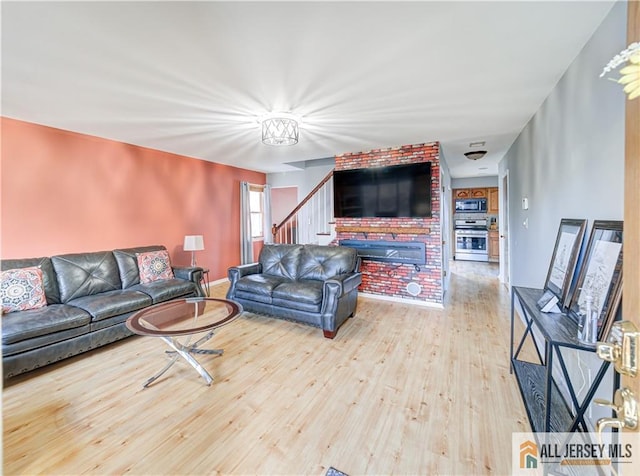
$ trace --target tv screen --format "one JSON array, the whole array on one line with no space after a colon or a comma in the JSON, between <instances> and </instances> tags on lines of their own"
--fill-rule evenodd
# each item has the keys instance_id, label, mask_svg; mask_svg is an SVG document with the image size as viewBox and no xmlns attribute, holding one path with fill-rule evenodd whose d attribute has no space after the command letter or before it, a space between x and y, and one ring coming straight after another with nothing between
<instances>
[{"instance_id":1,"label":"tv screen","mask_svg":"<svg viewBox=\"0 0 640 476\"><path fill-rule=\"evenodd\" d=\"M334 216L358 218L363 217L431 217L431 162L426 162L412 164L391 166L379 168L358 169L335 171L333 176L334 184Z\"/></svg>"}]
</instances>

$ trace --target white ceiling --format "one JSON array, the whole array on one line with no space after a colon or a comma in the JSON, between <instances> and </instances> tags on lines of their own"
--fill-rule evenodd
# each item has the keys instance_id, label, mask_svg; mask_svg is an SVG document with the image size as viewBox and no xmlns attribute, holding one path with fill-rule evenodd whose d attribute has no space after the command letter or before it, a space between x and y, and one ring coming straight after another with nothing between
<instances>
[{"instance_id":1,"label":"white ceiling","mask_svg":"<svg viewBox=\"0 0 640 476\"><path fill-rule=\"evenodd\" d=\"M497 174L496 165L613 5L613 1L527 2L254 2L125 2L15 3L2 1L2 115L211 161L267 172L294 170L288 163L309 161L344 153L440 140L453 178ZM262 145L257 118L271 111L289 111L303 118L299 144L287 148ZM472 141L486 140L487 157L473 163L462 156Z\"/></svg>"}]
</instances>

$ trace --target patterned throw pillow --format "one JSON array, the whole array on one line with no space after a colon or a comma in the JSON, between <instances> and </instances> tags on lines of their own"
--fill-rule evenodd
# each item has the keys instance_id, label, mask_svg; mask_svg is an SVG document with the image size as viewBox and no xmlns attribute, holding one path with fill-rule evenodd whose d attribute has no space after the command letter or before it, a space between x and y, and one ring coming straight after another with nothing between
<instances>
[{"instance_id":1,"label":"patterned throw pillow","mask_svg":"<svg viewBox=\"0 0 640 476\"><path fill-rule=\"evenodd\" d=\"M165 250L156 251L136 254L139 269L140 283L144 284L159 280L172 279L174 276L170 263L168 252Z\"/></svg>"},{"instance_id":2,"label":"patterned throw pillow","mask_svg":"<svg viewBox=\"0 0 640 476\"><path fill-rule=\"evenodd\" d=\"M4 271L1 272L0 281L0 293L2 300L2 312L5 313L41 308L47 305L43 284L43 275L40 267L29 267Z\"/></svg>"}]
</instances>

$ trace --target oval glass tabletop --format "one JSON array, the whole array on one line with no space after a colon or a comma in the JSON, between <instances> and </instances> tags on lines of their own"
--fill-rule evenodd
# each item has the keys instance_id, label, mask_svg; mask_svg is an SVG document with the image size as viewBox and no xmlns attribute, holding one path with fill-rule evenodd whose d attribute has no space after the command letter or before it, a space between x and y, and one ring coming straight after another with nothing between
<instances>
[{"instance_id":1,"label":"oval glass tabletop","mask_svg":"<svg viewBox=\"0 0 640 476\"><path fill-rule=\"evenodd\" d=\"M242 311L242 306L237 302L225 299L205 298L188 298L174 300L154 305L137 312L128 319L126 323L127 327L136 334L151 336L172 336L189 335L208 331L224 325L238 317Z\"/></svg>"}]
</instances>

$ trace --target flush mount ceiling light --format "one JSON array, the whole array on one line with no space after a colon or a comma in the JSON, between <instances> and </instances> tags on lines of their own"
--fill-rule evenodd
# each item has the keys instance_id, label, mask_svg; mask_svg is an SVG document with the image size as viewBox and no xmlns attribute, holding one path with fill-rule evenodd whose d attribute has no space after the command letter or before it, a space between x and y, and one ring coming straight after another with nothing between
<instances>
[{"instance_id":1,"label":"flush mount ceiling light","mask_svg":"<svg viewBox=\"0 0 640 476\"><path fill-rule=\"evenodd\" d=\"M284 114L275 114L262 119L262 142L267 145L277 146L288 145L295 145L299 139L299 121L290 115Z\"/></svg>"},{"instance_id":2,"label":"flush mount ceiling light","mask_svg":"<svg viewBox=\"0 0 640 476\"><path fill-rule=\"evenodd\" d=\"M479 150L477 151L470 151L463 154L469 159L472 160L478 160L482 158L486 155L487 151L483 150Z\"/></svg>"}]
</instances>

